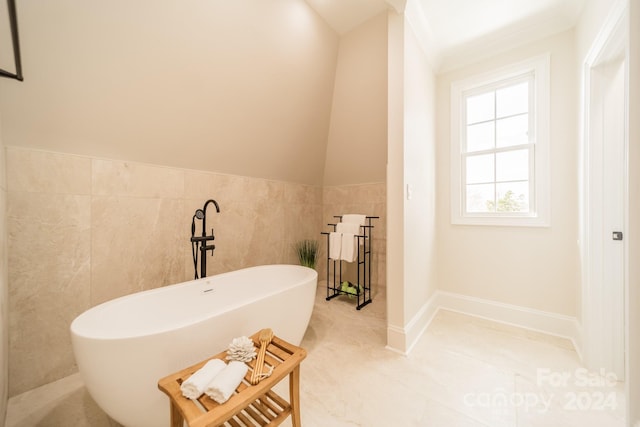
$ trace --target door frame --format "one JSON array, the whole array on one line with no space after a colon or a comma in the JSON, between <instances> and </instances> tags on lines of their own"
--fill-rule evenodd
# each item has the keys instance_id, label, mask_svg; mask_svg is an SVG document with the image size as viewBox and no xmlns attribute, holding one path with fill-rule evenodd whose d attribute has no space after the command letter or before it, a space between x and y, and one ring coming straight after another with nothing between
<instances>
[{"instance_id":1,"label":"door frame","mask_svg":"<svg viewBox=\"0 0 640 427\"><path fill-rule=\"evenodd\" d=\"M581 348L584 361L588 368L598 370L604 366L614 366L613 357L602 350L603 337L608 333L602 326L601 316L612 316L616 305L613 298L607 298L607 290L602 281L597 281L598 268L602 266L602 248L605 236L603 232L594 232L594 225L602 220L598 216L598 206L594 195L605 190L600 174L592 169L592 161L598 150L602 151L601 142L592 137L598 130L592 128L592 102L597 95L591 93L594 82L591 77L598 67L623 52L625 64L624 147L624 166L622 170L624 186L623 191L623 231L629 230L628 155L628 92L629 70L628 33L628 0L616 2L598 35L595 39L583 64L583 83L582 116L583 122L581 144L581 219L580 240L582 264L582 327ZM623 289L620 290L625 300L623 304L625 311L623 316L624 330L620 331L624 357L624 371L622 381L628 368L627 352L628 309L626 311L628 291L628 238L622 241L624 254Z\"/></svg>"}]
</instances>

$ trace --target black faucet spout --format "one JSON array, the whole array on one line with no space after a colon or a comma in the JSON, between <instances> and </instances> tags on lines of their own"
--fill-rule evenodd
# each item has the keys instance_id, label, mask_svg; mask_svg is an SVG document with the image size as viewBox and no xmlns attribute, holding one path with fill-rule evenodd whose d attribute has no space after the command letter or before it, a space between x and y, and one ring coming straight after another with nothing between
<instances>
[{"instance_id":1,"label":"black faucet spout","mask_svg":"<svg viewBox=\"0 0 640 427\"><path fill-rule=\"evenodd\" d=\"M210 203L213 203L216 209L216 212L219 213L220 209L218 204L214 199L210 199L205 202L205 203L202 210L202 237L206 236L206 214L207 208Z\"/></svg>"},{"instance_id":2,"label":"black faucet spout","mask_svg":"<svg viewBox=\"0 0 640 427\"><path fill-rule=\"evenodd\" d=\"M206 210L209 204L212 203L214 204L217 213L220 213L220 209L218 204L214 199L210 199L206 201L203 208L204 213L206 214Z\"/></svg>"}]
</instances>

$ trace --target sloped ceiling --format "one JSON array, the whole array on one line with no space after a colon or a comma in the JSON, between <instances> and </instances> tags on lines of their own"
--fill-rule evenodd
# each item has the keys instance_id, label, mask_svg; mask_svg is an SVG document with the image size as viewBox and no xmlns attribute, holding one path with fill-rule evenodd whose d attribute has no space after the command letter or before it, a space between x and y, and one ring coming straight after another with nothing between
<instances>
[{"instance_id":1,"label":"sloped ceiling","mask_svg":"<svg viewBox=\"0 0 640 427\"><path fill-rule=\"evenodd\" d=\"M177 2L173 0L112 1L57 0L21 2L18 10L25 81L21 82L0 79L0 114L2 118L2 142L6 145L179 167L309 184L322 183L339 36L306 4L299 0L291 1L249 0Z\"/></svg>"}]
</instances>

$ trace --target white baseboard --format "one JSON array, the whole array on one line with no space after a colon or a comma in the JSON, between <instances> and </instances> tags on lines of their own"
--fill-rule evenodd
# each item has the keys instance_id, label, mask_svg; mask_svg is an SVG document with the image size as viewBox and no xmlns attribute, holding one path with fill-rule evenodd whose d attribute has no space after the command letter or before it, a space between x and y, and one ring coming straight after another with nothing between
<instances>
[{"instance_id":1,"label":"white baseboard","mask_svg":"<svg viewBox=\"0 0 640 427\"><path fill-rule=\"evenodd\" d=\"M574 345L576 351L580 354L581 336L581 330L579 322L573 317L500 302L446 292L438 291L438 308L459 312L494 321L569 339Z\"/></svg>"},{"instance_id":2,"label":"white baseboard","mask_svg":"<svg viewBox=\"0 0 640 427\"><path fill-rule=\"evenodd\" d=\"M406 349L406 336L404 328L391 325L387 325L387 343L386 348L395 352L405 355L407 354Z\"/></svg>"},{"instance_id":3,"label":"white baseboard","mask_svg":"<svg viewBox=\"0 0 640 427\"><path fill-rule=\"evenodd\" d=\"M409 354L410 352L429 325L438 310L437 301L437 291L432 296L420 309L408 323L404 327L400 327L392 325L388 325L387 330L387 344L386 348L405 355Z\"/></svg>"},{"instance_id":4,"label":"white baseboard","mask_svg":"<svg viewBox=\"0 0 640 427\"><path fill-rule=\"evenodd\" d=\"M387 325L387 348L405 355L409 353L431 322L438 310L444 309L483 318L494 321L565 338L571 340L579 355L581 355L581 331L580 326L576 318L514 305L458 294L440 291L436 291L409 322L403 326Z\"/></svg>"}]
</instances>

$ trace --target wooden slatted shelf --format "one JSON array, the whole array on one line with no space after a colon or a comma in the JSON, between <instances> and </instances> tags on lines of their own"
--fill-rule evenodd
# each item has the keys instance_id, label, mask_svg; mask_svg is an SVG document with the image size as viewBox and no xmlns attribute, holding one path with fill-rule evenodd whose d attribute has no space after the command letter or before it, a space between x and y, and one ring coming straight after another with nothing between
<instances>
[{"instance_id":1,"label":"wooden slatted shelf","mask_svg":"<svg viewBox=\"0 0 640 427\"><path fill-rule=\"evenodd\" d=\"M251 375L256 363L255 359L248 363L249 369L243 380L228 401L220 405L205 394L195 401L184 397L180 389L181 384L208 361L215 358L225 360L226 350L212 357L159 380L158 388L170 398L170 418L172 427L182 427L185 420L189 427L233 426L231 427L278 426L291 414L293 427L300 427L299 382L299 365L306 356L305 350L275 336L267 348L263 373L273 366L272 374L255 385L250 384ZM271 388L289 375L290 403L276 393ZM260 346L257 332L250 337L256 347Z\"/></svg>"}]
</instances>

